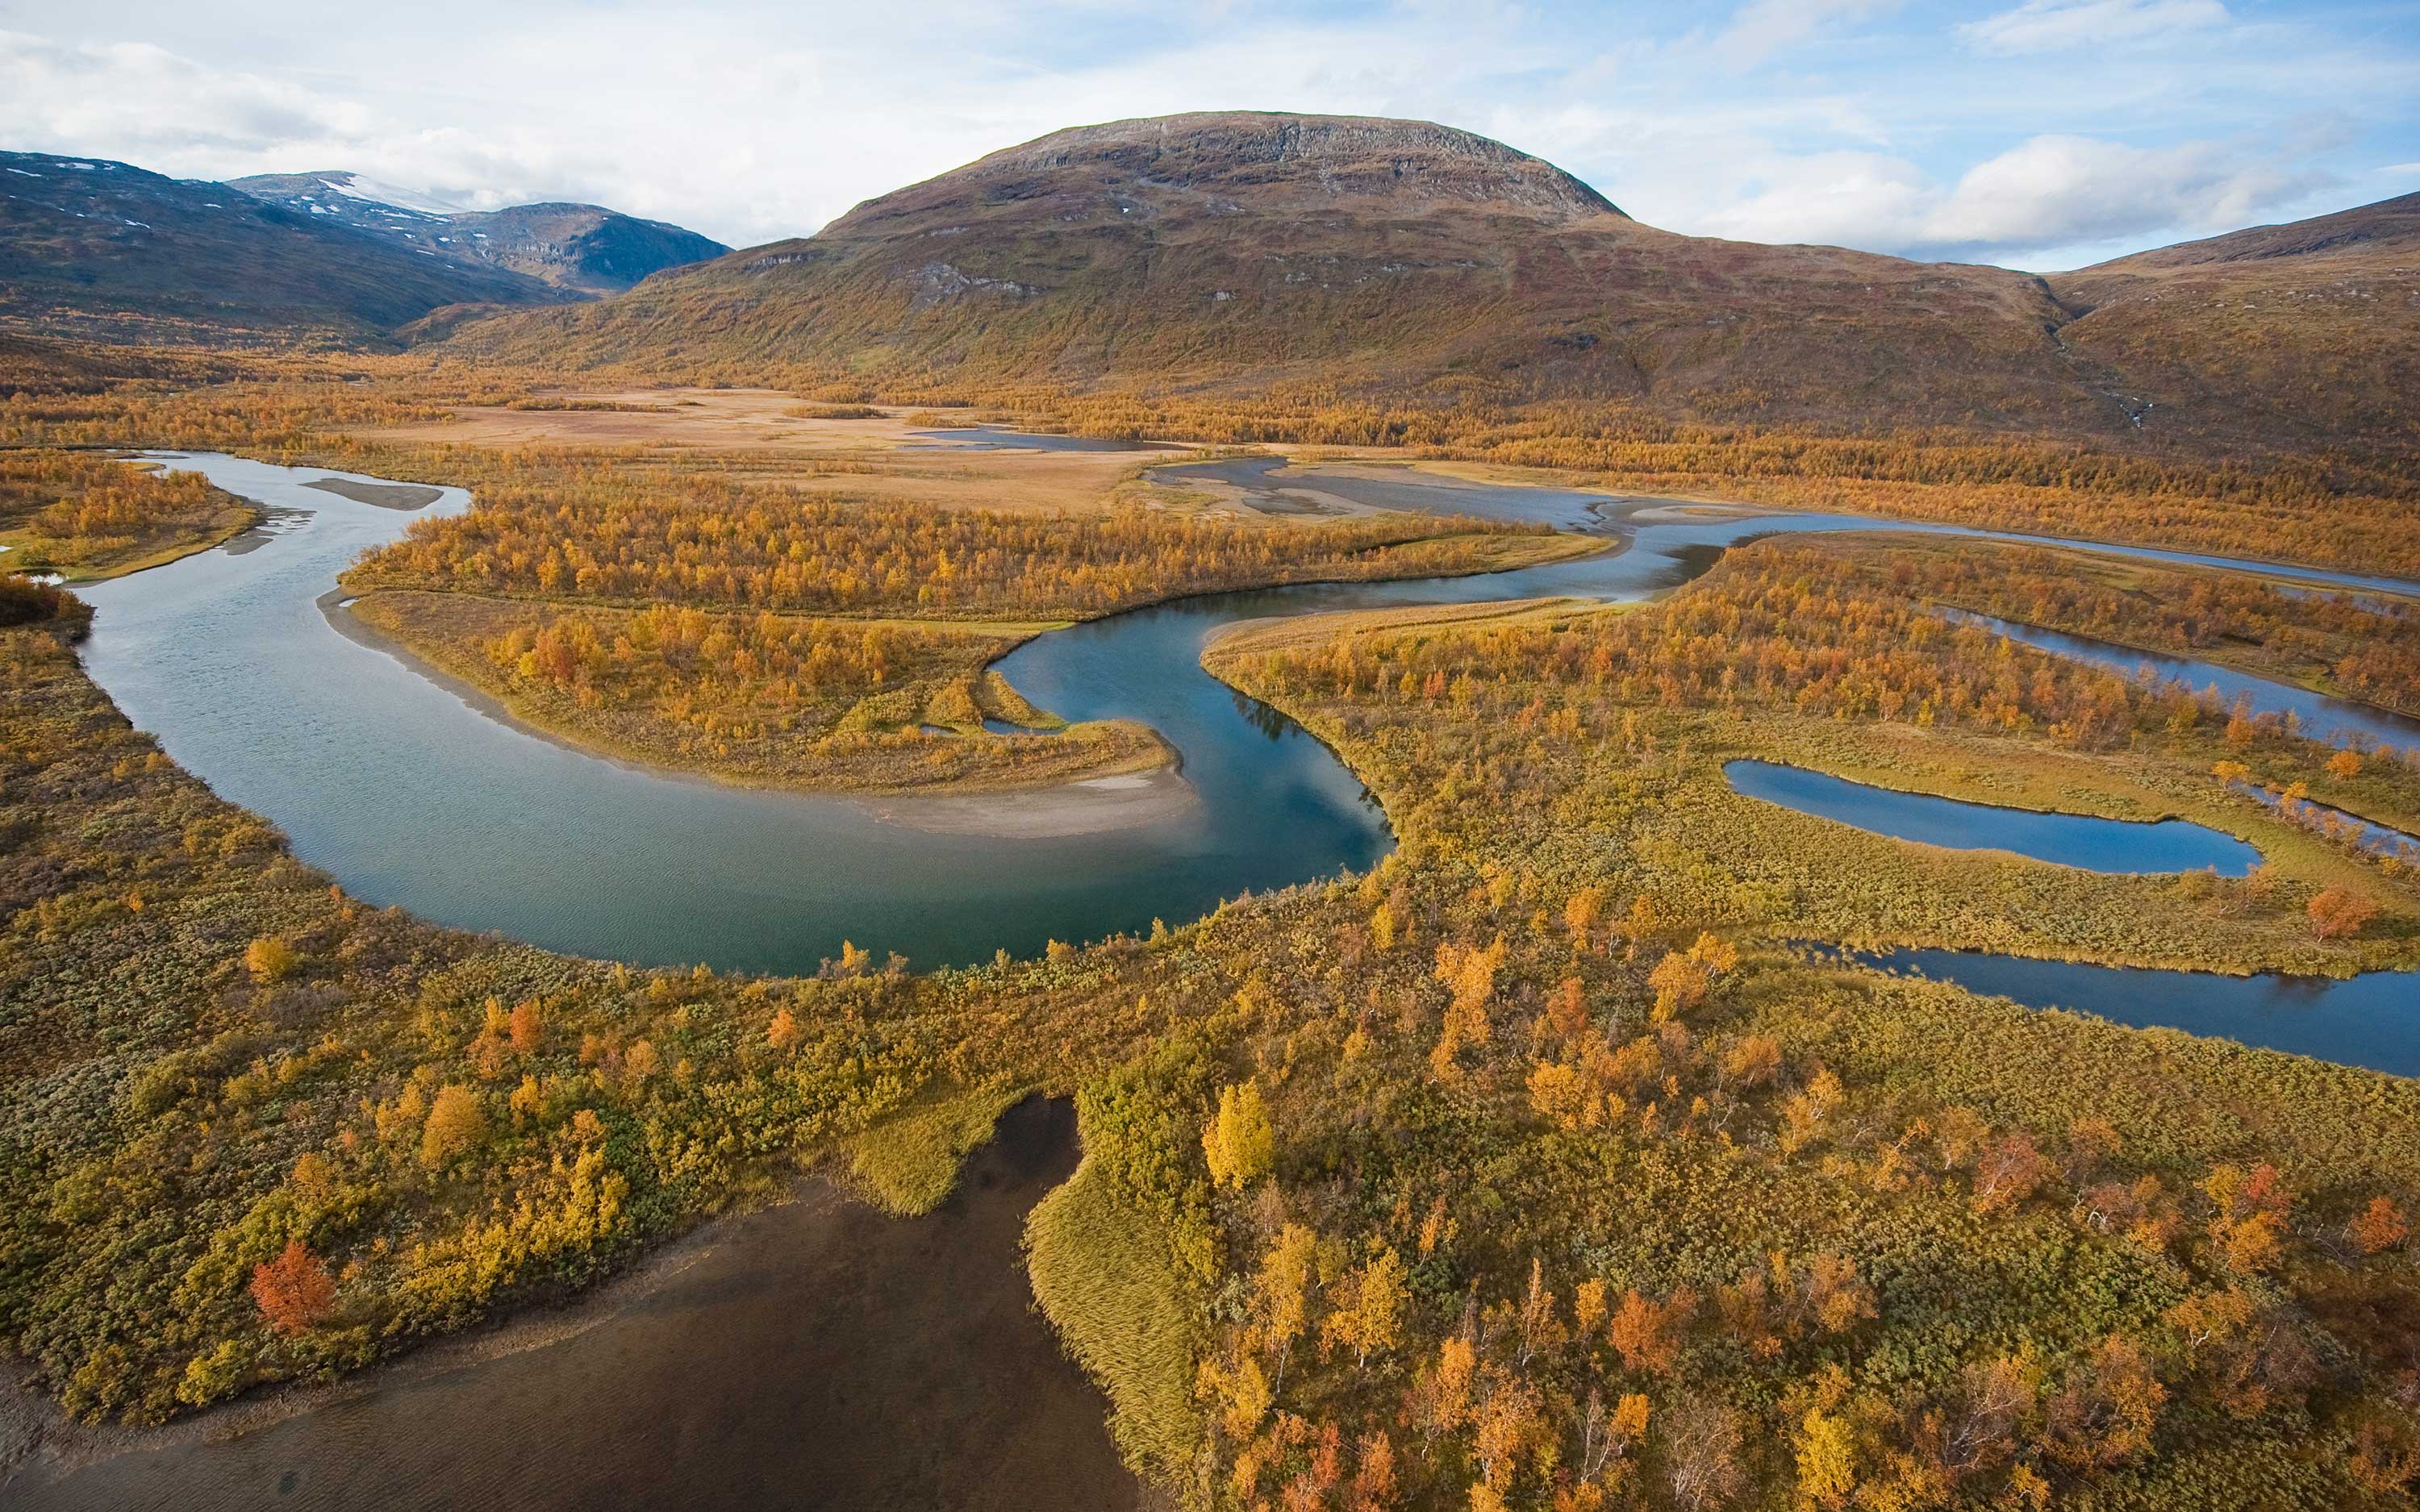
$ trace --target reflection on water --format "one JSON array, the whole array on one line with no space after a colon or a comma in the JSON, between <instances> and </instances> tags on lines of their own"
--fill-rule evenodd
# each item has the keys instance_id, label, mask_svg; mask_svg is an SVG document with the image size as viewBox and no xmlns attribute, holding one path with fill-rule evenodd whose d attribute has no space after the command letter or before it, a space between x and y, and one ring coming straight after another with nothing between
<instances>
[{"instance_id":1,"label":"reflection on water","mask_svg":"<svg viewBox=\"0 0 2420 1512\"><path fill-rule=\"evenodd\" d=\"M2242 876L2261 860L2257 850L2241 840L2184 820L2127 821L2077 813L2045 812L1892 790L1794 766L1751 759L1728 762L1724 773L1733 789L1748 796L1898 839L1950 849L2003 851L2042 861L2112 874L2170 873L2209 869L2226 876Z\"/></svg>"},{"instance_id":2,"label":"reflection on water","mask_svg":"<svg viewBox=\"0 0 2420 1512\"><path fill-rule=\"evenodd\" d=\"M85 591L100 611L85 664L121 708L224 796L281 825L301 855L369 901L578 953L776 973L812 969L847 940L925 965L970 961L1202 916L1227 898L1366 869L1393 845L1382 811L1348 768L1290 718L1211 678L1199 664L1206 639L1231 622L1279 615L1563 595L1616 600L1647 598L1700 574L1730 546L1770 535L1875 528L1877 521L1832 515L1723 512L1661 501L1301 469L1255 458L1161 469L1261 487L1303 480L1355 505L1419 508L1554 523L1616 538L1628 548L1484 577L1267 589L1179 600L1036 637L999 665L1030 700L1072 720L1127 718L1152 725L1178 750L1194 802L1156 810L1148 822L1089 833L985 834L963 819L993 800L854 800L735 789L629 767L568 750L490 717L390 656L335 634L312 602L364 548L393 538L413 516L304 486L330 474L203 455L177 460L238 495L309 514L245 557L218 550ZM1052 797L1072 804L1130 800L1122 789L1065 790ZM467 508L469 496L450 488L428 514ZM918 823L926 802L950 805L949 823ZM1947 527L1892 524L1929 534L1978 534ZM2113 554L2172 559L2178 554L2109 547Z\"/></svg>"}]
</instances>

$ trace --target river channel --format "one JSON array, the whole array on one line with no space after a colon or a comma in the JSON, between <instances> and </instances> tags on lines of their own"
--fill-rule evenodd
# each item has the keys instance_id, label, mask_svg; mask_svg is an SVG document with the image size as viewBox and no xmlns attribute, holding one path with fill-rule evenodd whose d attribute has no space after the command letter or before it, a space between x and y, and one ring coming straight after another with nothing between
<instances>
[{"instance_id":1,"label":"river channel","mask_svg":"<svg viewBox=\"0 0 2420 1512\"><path fill-rule=\"evenodd\" d=\"M1292 468L1264 458L1181 464L1159 470L1168 480L1225 486L1248 506L1282 514L1394 507L1536 521L1604 535L1621 548L1542 567L1470 578L1284 588L1182 599L1038 637L1000 666L1029 699L1071 719L1125 717L1151 724L1182 754L1182 775L1134 823L1111 821L1136 799L1131 779L1001 797L872 800L743 790L599 759L533 734L386 651L339 632L349 615L321 602L349 563L419 517L470 507L459 488L407 511L379 480L210 455L161 454L158 460L271 507L270 524L238 542L131 577L78 589L99 610L85 664L130 717L224 796L279 824L301 855L367 901L565 950L633 962L771 972L809 971L848 941L929 967L1197 918L1223 899L1367 868L1393 844L1383 811L1334 754L1278 711L1221 685L1200 666L1202 645L1221 625L1269 615L1553 595L1640 600L1700 575L1732 544L1773 534L1883 528L1955 535L1985 533L1822 514L1776 514L1435 478L1403 470ZM2412 591L2387 579L2131 548L2093 547L2125 555L2257 570L2305 583L2360 591ZM1015 823L1019 805L1047 810L1050 823ZM310 486L334 478L375 503ZM2070 1005L2120 1015L2098 998Z\"/></svg>"}]
</instances>

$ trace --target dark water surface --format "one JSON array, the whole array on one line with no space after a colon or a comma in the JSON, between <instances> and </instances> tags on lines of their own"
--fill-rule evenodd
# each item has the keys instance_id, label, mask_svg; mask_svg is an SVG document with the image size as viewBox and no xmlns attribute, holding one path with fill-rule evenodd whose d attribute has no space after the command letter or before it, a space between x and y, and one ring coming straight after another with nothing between
<instances>
[{"instance_id":1,"label":"dark water surface","mask_svg":"<svg viewBox=\"0 0 2420 1512\"><path fill-rule=\"evenodd\" d=\"M236 1439L120 1453L54 1481L38 1465L0 1490L11 1512L227 1512L264 1508L449 1512L453 1509L1131 1509L1142 1491L1120 1462L1105 1427L1106 1402L1063 1356L1047 1321L1032 1308L1018 1242L1026 1211L1073 1171L1077 1154L1073 1109L1033 1100L1004 1115L993 1143L971 1157L956 1195L925 1219L894 1220L817 1186L806 1199L716 1227L692 1262L656 1280L620 1283L566 1311L554 1341L450 1366L441 1358L411 1360L361 1380L327 1404Z\"/></svg>"},{"instance_id":2,"label":"dark water surface","mask_svg":"<svg viewBox=\"0 0 2420 1512\"><path fill-rule=\"evenodd\" d=\"M1870 785L1796 766L1754 760L1733 760L1723 768L1732 789L1748 796L1898 839L1950 849L2004 851L2059 865L2115 874L2169 873L2210 869L2227 876L2242 876L2260 861L2258 850L2239 839L2182 819L2142 822L1984 804Z\"/></svg>"}]
</instances>

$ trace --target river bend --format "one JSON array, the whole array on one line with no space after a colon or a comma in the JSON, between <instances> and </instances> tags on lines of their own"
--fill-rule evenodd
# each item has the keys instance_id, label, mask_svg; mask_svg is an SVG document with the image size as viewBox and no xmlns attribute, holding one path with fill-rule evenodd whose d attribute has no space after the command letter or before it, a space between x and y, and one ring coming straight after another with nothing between
<instances>
[{"instance_id":1,"label":"river bend","mask_svg":"<svg viewBox=\"0 0 2420 1512\"><path fill-rule=\"evenodd\" d=\"M1259 509L1409 508L1537 521L1614 537L1626 548L1524 570L1460 579L1294 587L1216 594L1119 614L1037 638L1000 664L1027 698L1073 720L1124 717L1152 724L1180 751L1187 799L1146 807L1147 819L1070 832L968 824L970 809L1033 802L1033 795L875 800L737 789L591 756L533 734L397 657L339 633L319 602L350 562L420 517L469 508L468 493L449 487L416 513L310 486L332 478L375 489L383 480L213 455L161 454L154 459L270 507L267 525L222 548L80 591L99 609L85 665L129 717L222 795L279 824L302 856L367 901L580 954L781 974L811 970L848 941L929 967L1197 918L1233 895L1317 880L1373 865L1393 843L1382 811L1343 764L1282 714L1219 683L1200 665L1205 640L1223 625L1264 616L1554 595L1641 600L1702 574L1730 545L1771 534L1882 529L1968 536L1993 533L1840 516L1753 511L1245 459L1170 466L1162 476L1225 486ZM2390 580L2141 548L2093 546L2120 555L2262 571L2306 583L2359 591L2414 591ZM1130 779L1056 790L1046 801L1076 809L1133 803Z\"/></svg>"}]
</instances>

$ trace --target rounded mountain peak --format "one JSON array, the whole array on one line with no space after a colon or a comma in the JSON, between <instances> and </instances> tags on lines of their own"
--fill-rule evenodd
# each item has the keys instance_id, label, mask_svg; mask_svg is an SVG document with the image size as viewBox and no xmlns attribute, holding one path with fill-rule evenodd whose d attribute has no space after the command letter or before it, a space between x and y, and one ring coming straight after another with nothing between
<instances>
[{"instance_id":1,"label":"rounded mountain peak","mask_svg":"<svg viewBox=\"0 0 2420 1512\"><path fill-rule=\"evenodd\" d=\"M1386 203L1407 210L1446 204L1561 222L1624 213L1590 186L1554 164L1476 133L1420 120L1249 112L1204 112L1123 120L1063 130L982 158L968 165L858 207L832 229L873 229L873 224L968 200L986 204L1040 200L1064 194L1126 193L1193 198L1211 210L1263 212L1310 211L1342 199Z\"/></svg>"}]
</instances>

